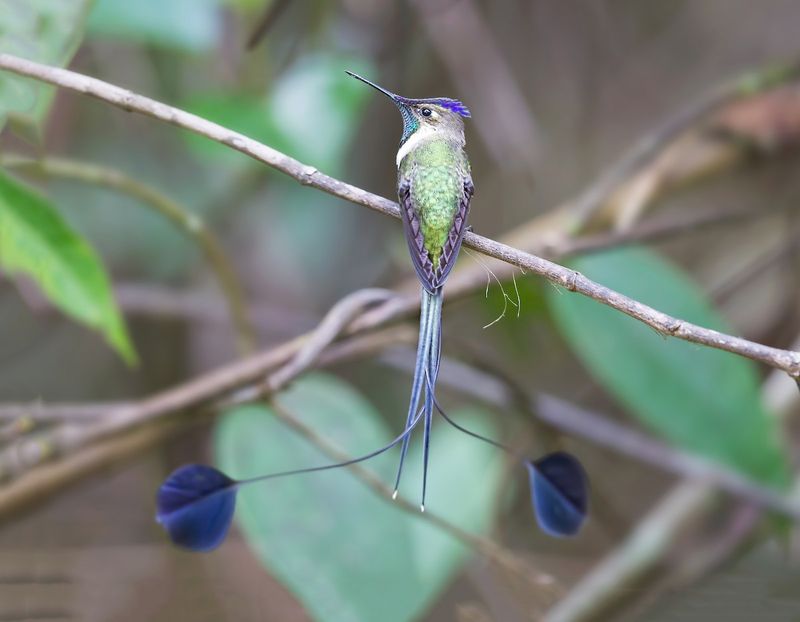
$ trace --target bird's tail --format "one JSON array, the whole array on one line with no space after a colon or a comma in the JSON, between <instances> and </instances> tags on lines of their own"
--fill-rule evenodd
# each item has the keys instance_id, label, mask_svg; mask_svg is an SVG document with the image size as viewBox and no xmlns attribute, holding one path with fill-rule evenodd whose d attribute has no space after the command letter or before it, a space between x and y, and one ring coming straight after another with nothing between
<instances>
[{"instance_id":1,"label":"bird's tail","mask_svg":"<svg viewBox=\"0 0 800 622\"><path fill-rule=\"evenodd\" d=\"M441 318L443 297L441 288L432 294L422 287L420 321L420 329L416 360L406 425L406 430L414 423L421 401L423 411L424 429L423 450L424 460L421 510L424 511L425 498L427 485L427 473L431 424L435 403L434 390L439 369L441 350ZM401 456L394 491L396 497L411 435L406 435L402 443Z\"/></svg>"}]
</instances>

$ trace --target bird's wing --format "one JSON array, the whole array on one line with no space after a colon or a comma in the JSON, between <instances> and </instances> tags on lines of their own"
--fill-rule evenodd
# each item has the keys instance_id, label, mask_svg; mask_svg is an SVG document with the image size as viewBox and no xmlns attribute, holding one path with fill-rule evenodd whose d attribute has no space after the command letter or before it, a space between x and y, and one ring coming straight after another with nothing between
<instances>
[{"instance_id":1,"label":"bird's wing","mask_svg":"<svg viewBox=\"0 0 800 622\"><path fill-rule=\"evenodd\" d=\"M474 192L474 187L470 176L466 174L463 178L457 209L448 235L439 258L438 265L434 265L430 255L425 247L425 240L421 227L420 218L411 196L412 176L401 176L398 185L398 194L406 240L415 270L424 288L433 294L442 287L454 264L467 228L466 223L471 199Z\"/></svg>"},{"instance_id":2,"label":"bird's wing","mask_svg":"<svg viewBox=\"0 0 800 622\"><path fill-rule=\"evenodd\" d=\"M425 241L419 216L411 197L411 177L401 175L398 186L398 195L405 236L412 262L419 278L426 290L433 292L437 289L434 283L436 278L433 263L429 254L425 247Z\"/></svg>"},{"instance_id":3,"label":"bird's wing","mask_svg":"<svg viewBox=\"0 0 800 622\"><path fill-rule=\"evenodd\" d=\"M471 199L474 193L474 186L471 178L468 174L463 177L462 186L462 192L459 198L458 209L440 257L437 275L438 287L442 286L454 265L467 229L467 220Z\"/></svg>"}]
</instances>

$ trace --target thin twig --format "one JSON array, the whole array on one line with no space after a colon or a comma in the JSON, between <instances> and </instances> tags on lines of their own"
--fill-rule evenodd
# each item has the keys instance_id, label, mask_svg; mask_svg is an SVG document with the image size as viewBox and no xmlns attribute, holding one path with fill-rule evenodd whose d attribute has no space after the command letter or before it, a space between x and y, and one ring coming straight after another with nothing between
<instances>
[{"instance_id":1,"label":"thin twig","mask_svg":"<svg viewBox=\"0 0 800 622\"><path fill-rule=\"evenodd\" d=\"M540 418L561 430L586 439L655 467L689 478L705 481L734 495L753 502L761 507L772 509L800 522L800 506L791 498L758 483L723 465L696 455L672 448L632 429L596 415L553 396L539 395L532 404Z\"/></svg>"},{"instance_id":2,"label":"thin twig","mask_svg":"<svg viewBox=\"0 0 800 622\"><path fill-rule=\"evenodd\" d=\"M268 387L272 392L285 385L288 380L299 376L315 362L320 355L342 332L351 322L367 308L379 302L383 302L395 296L393 291L381 289L362 289L344 297L332 307L323 319L317 326L309 339L292 359L292 360L268 378Z\"/></svg>"},{"instance_id":3,"label":"thin twig","mask_svg":"<svg viewBox=\"0 0 800 622\"><path fill-rule=\"evenodd\" d=\"M0 54L0 68L88 95L133 112L138 112L194 132L226 145L275 168L304 184L399 219L399 209L396 203L326 175L272 148L195 115L99 80L64 69L52 67L7 54ZM698 326L670 316L594 282L579 273L539 257L468 231L464 239L465 245L485 254L539 275L571 291L583 294L639 320L665 335L734 353L785 371L794 377L800 376L800 353L774 348Z\"/></svg>"},{"instance_id":4,"label":"thin twig","mask_svg":"<svg viewBox=\"0 0 800 622\"><path fill-rule=\"evenodd\" d=\"M598 180L591 184L583 194L573 203L570 211L572 216L571 231L579 230L619 185L646 166L660 153L664 146L689 127L719 108L733 100L746 95L752 95L792 79L800 73L800 62L793 61L784 65L768 67L764 69L749 73L718 85L707 92L676 115L671 117L654 130L646 134L640 139L612 166L604 171Z\"/></svg>"},{"instance_id":5,"label":"thin twig","mask_svg":"<svg viewBox=\"0 0 800 622\"><path fill-rule=\"evenodd\" d=\"M93 421L126 404L121 402L60 403L55 405L36 401L29 403L6 403L0 404L0 422L7 423L26 418L31 420L36 424L45 424L71 422L84 422Z\"/></svg>"},{"instance_id":6,"label":"thin twig","mask_svg":"<svg viewBox=\"0 0 800 622\"><path fill-rule=\"evenodd\" d=\"M712 286L709 292L710 297L716 305L724 305L732 297L743 290L747 284L752 282L775 265L788 263L800 250L800 226L790 226L786 232L786 239L782 240L777 244L771 244L755 257L753 261L748 263L731 275Z\"/></svg>"},{"instance_id":7,"label":"thin twig","mask_svg":"<svg viewBox=\"0 0 800 622\"><path fill-rule=\"evenodd\" d=\"M256 341L255 329L248 314L244 293L235 271L216 237L198 214L189 211L173 200L155 189L115 169L84 162L59 158L45 158L35 159L14 155L1 155L0 166L25 170L42 175L80 181L89 184L108 188L131 196L150 206L173 223L200 247L217 279L228 306L231 319L236 332L239 349L245 353L254 352Z\"/></svg>"},{"instance_id":8,"label":"thin twig","mask_svg":"<svg viewBox=\"0 0 800 622\"><path fill-rule=\"evenodd\" d=\"M263 37L267 34L290 4L290 0L275 0L267 3L262 15L259 19L257 24L248 38L246 45L246 50L251 50L256 47Z\"/></svg>"},{"instance_id":9,"label":"thin twig","mask_svg":"<svg viewBox=\"0 0 800 622\"><path fill-rule=\"evenodd\" d=\"M703 213L690 212L677 214L673 217L648 220L635 227L625 230L565 239L547 249L546 255L556 257L570 256L593 252L609 248L665 239L687 232L693 233L706 227L742 223L767 216L771 213L762 210L746 209L720 209Z\"/></svg>"},{"instance_id":10,"label":"thin twig","mask_svg":"<svg viewBox=\"0 0 800 622\"><path fill-rule=\"evenodd\" d=\"M470 239L474 248L487 251L491 255L523 267L563 284L570 290L582 292L647 322L659 330L701 343L706 343L698 339L713 340L707 344L740 353L754 346L757 352L751 358L768 362L777 357L779 362L775 366L796 374L797 363L795 353L766 348L762 346L682 323L602 287L569 270L509 247L471 234ZM262 148L271 157L278 157L275 162L267 161L301 181L339 195L361 204L367 204L365 196L373 203L369 206L391 214L397 209L390 202L322 175L273 150L256 143L256 148L253 154ZM107 100L91 89L98 84L112 89L117 100L112 102L130 109L135 109L189 128L193 124L180 123L181 115L200 121L215 130L226 131L218 126L144 98L144 108L137 108L134 104L142 104L141 98L116 87L65 71L67 79L65 85ZM234 135L232 139L227 140L224 136L215 138L248 154L247 139ZM76 75L79 80L77 86L69 83ZM394 309L389 315L397 315L402 309L402 304L399 309ZM8 60L7 55L0 55L0 64ZM699 336L692 333L694 329L699 329ZM733 343L725 343L725 338L734 340ZM89 81L89 88L80 80ZM143 410L146 421L147 408ZM590 290L599 287L599 292ZM65 70L51 70L59 73ZM653 312L658 315L650 317Z\"/></svg>"}]
</instances>

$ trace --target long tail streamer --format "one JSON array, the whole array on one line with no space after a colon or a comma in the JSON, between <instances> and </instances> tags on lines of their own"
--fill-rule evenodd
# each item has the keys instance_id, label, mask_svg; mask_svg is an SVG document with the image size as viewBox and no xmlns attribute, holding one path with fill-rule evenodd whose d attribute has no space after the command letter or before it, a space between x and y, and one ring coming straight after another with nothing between
<instances>
[{"instance_id":1,"label":"long tail streamer","mask_svg":"<svg viewBox=\"0 0 800 622\"><path fill-rule=\"evenodd\" d=\"M432 293L422 287L421 299L420 330L411 393L405 430L408 430L414 420L422 400L423 431L423 477L421 509L424 512L427 487L427 475L429 459L429 447L431 427L435 403L434 390L438 374L441 355L441 321L443 297L441 289ZM394 490L395 497L399 487L410 438L408 434L403 441L399 465Z\"/></svg>"}]
</instances>

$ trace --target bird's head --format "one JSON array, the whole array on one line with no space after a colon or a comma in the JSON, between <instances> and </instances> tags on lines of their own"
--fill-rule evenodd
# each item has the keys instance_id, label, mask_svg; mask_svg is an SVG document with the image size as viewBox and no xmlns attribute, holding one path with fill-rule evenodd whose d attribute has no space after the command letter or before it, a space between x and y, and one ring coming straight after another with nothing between
<instances>
[{"instance_id":1,"label":"bird's head","mask_svg":"<svg viewBox=\"0 0 800 622\"><path fill-rule=\"evenodd\" d=\"M403 134L400 142L401 146L413 135L421 129L461 138L463 142L463 119L471 116L469 111L463 103L454 99L441 97L418 99L411 99L397 95L378 85L348 70L347 74L365 83L379 91L391 99L399 109L403 120Z\"/></svg>"}]
</instances>

